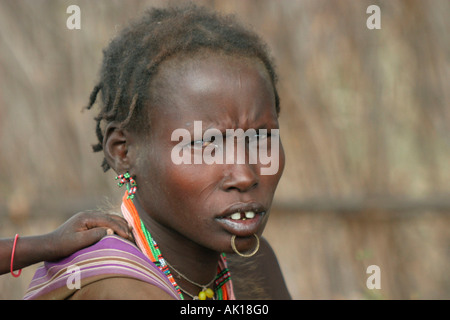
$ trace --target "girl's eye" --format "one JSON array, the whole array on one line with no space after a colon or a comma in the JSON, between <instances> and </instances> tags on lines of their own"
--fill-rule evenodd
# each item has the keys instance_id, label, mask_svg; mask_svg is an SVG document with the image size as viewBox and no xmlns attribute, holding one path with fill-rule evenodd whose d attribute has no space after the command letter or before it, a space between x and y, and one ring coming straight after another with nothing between
<instances>
[{"instance_id":1,"label":"girl's eye","mask_svg":"<svg viewBox=\"0 0 450 320\"><path fill-rule=\"evenodd\" d=\"M264 134L257 134L254 136L254 140L258 141L259 143L259 141L267 139L269 136L270 138L270 133L266 133Z\"/></svg>"},{"instance_id":2,"label":"girl's eye","mask_svg":"<svg viewBox=\"0 0 450 320\"><path fill-rule=\"evenodd\" d=\"M269 135L270 134L258 134L256 135L258 140L260 140L267 139Z\"/></svg>"},{"instance_id":3,"label":"girl's eye","mask_svg":"<svg viewBox=\"0 0 450 320\"><path fill-rule=\"evenodd\" d=\"M196 149L199 149L207 147L208 145L212 143L212 141L198 140L191 142L191 146Z\"/></svg>"}]
</instances>

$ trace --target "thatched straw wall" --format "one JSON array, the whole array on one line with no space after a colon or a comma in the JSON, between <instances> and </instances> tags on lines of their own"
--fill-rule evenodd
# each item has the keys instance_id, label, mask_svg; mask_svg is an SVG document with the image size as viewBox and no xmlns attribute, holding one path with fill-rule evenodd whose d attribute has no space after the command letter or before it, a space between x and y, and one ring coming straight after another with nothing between
<instances>
[{"instance_id":1,"label":"thatched straw wall","mask_svg":"<svg viewBox=\"0 0 450 320\"><path fill-rule=\"evenodd\" d=\"M277 62L282 105L281 130L287 161L285 172L276 195L276 205L266 233L278 255L294 298L332 298L343 299L378 298L399 299L422 298L450 298L449 260L450 162L450 19L450 2L443 0L374 1L272 0L199 1L225 12L234 12L266 39ZM120 28L150 5L160 5L166 1L76 1L0 0L0 237L12 237L17 231L24 235L46 232L77 211L102 205L106 196L112 198L117 194L112 173L103 174L100 167L101 155L91 153L90 144L95 143L93 112L80 112L94 84L102 56L101 50ZM19 281L6 275L0 277L0 298L20 298L34 269L29 267ZM369 290L366 286L366 267L372 264L379 265L382 273L382 290ZM72 4L80 5L82 20L81 30L68 30L66 8ZM368 30L366 9L372 3L381 7L381 30Z\"/></svg>"}]
</instances>

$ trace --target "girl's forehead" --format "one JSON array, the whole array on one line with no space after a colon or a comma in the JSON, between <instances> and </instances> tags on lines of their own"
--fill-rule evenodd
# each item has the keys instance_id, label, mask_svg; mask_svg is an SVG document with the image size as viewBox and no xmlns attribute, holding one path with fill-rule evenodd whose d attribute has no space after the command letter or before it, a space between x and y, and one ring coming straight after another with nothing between
<instances>
[{"instance_id":1,"label":"girl's forehead","mask_svg":"<svg viewBox=\"0 0 450 320\"><path fill-rule=\"evenodd\" d=\"M161 64L160 69L156 78L155 83L159 80L165 80L165 85L175 85L186 84L190 81L196 80L198 83L202 81L211 81L213 78L218 79L230 76L234 76L239 73L251 71L266 79L271 82L269 74L263 63L256 57L248 56L244 56L236 54L228 54L221 52L217 52L205 49L190 55L177 55Z\"/></svg>"},{"instance_id":2,"label":"girl's forehead","mask_svg":"<svg viewBox=\"0 0 450 320\"><path fill-rule=\"evenodd\" d=\"M178 126L195 121L203 121L211 123L219 123L223 126L228 123L228 126L239 126L239 121L248 123L257 120L258 116L268 112L276 119L274 91L270 78L262 63L256 59L234 56L212 55L201 57L204 59L184 59L163 65L158 75L158 79L153 83L151 88L158 97L150 107L155 109L150 112L158 123L166 125Z\"/></svg>"}]
</instances>

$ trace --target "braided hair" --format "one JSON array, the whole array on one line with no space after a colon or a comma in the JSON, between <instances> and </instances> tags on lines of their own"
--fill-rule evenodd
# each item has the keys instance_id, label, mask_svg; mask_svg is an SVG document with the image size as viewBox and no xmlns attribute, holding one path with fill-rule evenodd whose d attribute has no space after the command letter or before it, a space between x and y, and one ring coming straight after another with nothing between
<instances>
[{"instance_id":1,"label":"braided hair","mask_svg":"<svg viewBox=\"0 0 450 320\"><path fill-rule=\"evenodd\" d=\"M87 109L91 109L95 103L100 92L102 105L99 113L95 118L98 143L93 146L93 152L103 151L103 123L117 122L121 128L125 128L139 132L147 132L149 125L142 119L147 119L147 107L152 95L149 89L151 81L156 75L161 63L171 57L192 55L202 49L234 55L259 59L266 68L274 88L276 110L278 115L280 109L278 93L276 87L277 78L272 60L265 44L257 35L241 26L232 15L223 16L206 8L193 5L182 7L154 8L146 11L141 19L132 23L110 42L109 46L103 51L104 57L100 72L100 80L91 93ZM102 168L106 172L110 167L107 161L103 159Z\"/></svg>"}]
</instances>

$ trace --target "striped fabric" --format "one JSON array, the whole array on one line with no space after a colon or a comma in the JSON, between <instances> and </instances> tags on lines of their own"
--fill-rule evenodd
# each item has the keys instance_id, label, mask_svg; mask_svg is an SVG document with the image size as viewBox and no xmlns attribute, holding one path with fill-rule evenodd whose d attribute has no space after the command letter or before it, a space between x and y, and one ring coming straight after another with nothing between
<instances>
[{"instance_id":1,"label":"striped fabric","mask_svg":"<svg viewBox=\"0 0 450 320\"><path fill-rule=\"evenodd\" d=\"M107 236L95 244L87 248L81 250L64 259L57 262L45 262L36 272L24 297L25 300L36 299L55 299L60 300L69 298L77 290L74 286L74 281L79 279L81 288L100 279L123 277L137 279L158 287L165 291L175 299L179 299L179 296L165 275L133 244L117 236Z\"/></svg>"}]
</instances>

